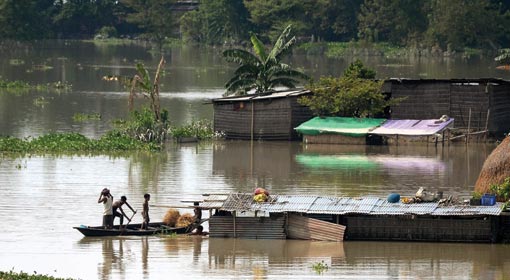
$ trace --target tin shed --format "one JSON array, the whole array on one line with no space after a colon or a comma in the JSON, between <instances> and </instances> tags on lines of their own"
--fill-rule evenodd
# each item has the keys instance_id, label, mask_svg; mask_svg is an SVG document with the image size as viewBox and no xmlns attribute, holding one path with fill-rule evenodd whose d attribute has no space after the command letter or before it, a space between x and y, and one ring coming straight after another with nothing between
<instances>
[{"instance_id":1,"label":"tin shed","mask_svg":"<svg viewBox=\"0 0 510 280\"><path fill-rule=\"evenodd\" d=\"M262 94L253 94L242 96L220 98L212 100L214 111L214 129L225 133L226 138L230 139L259 140L294 140L300 137L294 128L300 124L312 118L312 114L309 108L298 103L298 98L302 96L310 94L310 90L296 89L294 90L278 91Z\"/></svg>"}]
</instances>

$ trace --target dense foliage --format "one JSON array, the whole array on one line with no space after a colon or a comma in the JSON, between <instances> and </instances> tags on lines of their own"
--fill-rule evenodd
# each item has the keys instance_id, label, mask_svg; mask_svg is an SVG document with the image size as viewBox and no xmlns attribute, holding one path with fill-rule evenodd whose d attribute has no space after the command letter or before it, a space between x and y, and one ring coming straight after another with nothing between
<instances>
[{"instance_id":1,"label":"dense foliage","mask_svg":"<svg viewBox=\"0 0 510 280\"><path fill-rule=\"evenodd\" d=\"M345 71L343 76L338 78L330 77L322 77L317 81L312 82L307 87L314 94L307 96L301 97L298 102L309 107L315 115L320 116L362 117L360 118L373 117L384 112L384 109L400 100L387 100L386 96L382 93L382 87L383 81L378 81L372 80L375 76L375 72L367 68L358 60L350 65Z\"/></svg>"},{"instance_id":2,"label":"dense foliage","mask_svg":"<svg viewBox=\"0 0 510 280\"><path fill-rule=\"evenodd\" d=\"M305 80L309 78L300 71L292 69L288 64L281 62L282 58L290 51L296 40L296 37L290 37L291 27L289 24L280 35L271 50L266 50L264 45L255 34L251 34L251 41L253 48L253 53L247 51L243 49L230 49L223 52L223 55L227 61L239 64L239 66L235 72L233 77L226 84L227 94L243 95L247 94L250 90L255 90L255 93L265 93L273 89L278 86L283 86L289 88L293 88L298 84L300 80Z\"/></svg>"},{"instance_id":3,"label":"dense foliage","mask_svg":"<svg viewBox=\"0 0 510 280\"><path fill-rule=\"evenodd\" d=\"M303 41L346 42L350 41L385 42L401 46L438 49L444 51L462 50L466 47L492 49L510 46L510 2L498 0L426 0L422 1L406 0L348 0L344 1L330 0L305 1L299 0L224 0L190 1L164 0L145 1L139 0L105 0L101 1L87 0L72 0L62 1L37 0L15 1L0 1L0 39L29 40L47 38L77 38L92 37L97 34L112 36L142 35L159 43L170 37L210 44L240 43L250 35L246 31L256 32L264 42L274 41L285 27L292 24L298 38Z\"/></svg>"}]
</instances>

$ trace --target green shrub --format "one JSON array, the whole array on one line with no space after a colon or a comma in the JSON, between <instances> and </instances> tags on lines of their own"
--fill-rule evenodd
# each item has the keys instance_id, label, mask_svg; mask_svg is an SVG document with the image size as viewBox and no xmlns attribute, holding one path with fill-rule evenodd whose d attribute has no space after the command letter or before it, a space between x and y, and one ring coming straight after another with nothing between
<instances>
[{"instance_id":1,"label":"green shrub","mask_svg":"<svg viewBox=\"0 0 510 280\"><path fill-rule=\"evenodd\" d=\"M499 184L493 184L490 186L490 190L492 194L496 195L498 200L504 201L508 201L510 197L510 177L506 177L503 182Z\"/></svg>"},{"instance_id":2,"label":"green shrub","mask_svg":"<svg viewBox=\"0 0 510 280\"><path fill-rule=\"evenodd\" d=\"M192 122L186 125L178 127L170 127L169 134L174 138L190 137L194 137L200 140L220 138L223 137L223 133L215 132L212 123L208 120L193 120Z\"/></svg>"}]
</instances>

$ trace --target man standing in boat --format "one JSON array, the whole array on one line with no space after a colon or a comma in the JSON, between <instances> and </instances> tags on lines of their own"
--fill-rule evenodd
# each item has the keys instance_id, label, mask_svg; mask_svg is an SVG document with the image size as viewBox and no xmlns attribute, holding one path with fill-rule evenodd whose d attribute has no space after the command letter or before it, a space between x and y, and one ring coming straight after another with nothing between
<instances>
[{"instance_id":1,"label":"man standing in boat","mask_svg":"<svg viewBox=\"0 0 510 280\"><path fill-rule=\"evenodd\" d=\"M144 193L144 200L142 214L143 222L141 228L142 229L148 229L149 224L150 220L149 215L149 206L150 194L146 193L145 195Z\"/></svg>"},{"instance_id":2,"label":"man standing in boat","mask_svg":"<svg viewBox=\"0 0 510 280\"><path fill-rule=\"evenodd\" d=\"M114 202L112 206L113 216L113 220L115 217L119 217L120 219L120 226L124 225L123 224L123 218L126 217L130 223L131 220L125 213L122 208L122 207L124 204L128 206L134 214L135 213L137 212L127 203L127 199L126 196L121 196L121 199ZM116 211L119 210L120 210L120 212Z\"/></svg>"},{"instance_id":3,"label":"man standing in boat","mask_svg":"<svg viewBox=\"0 0 510 280\"><path fill-rule=\"evenodd\" d=\"M113 197L110 193L109 189L105 188L104 188L101 193L98 199L98 203L103 203L104 208L103 217L103 221L102 226L110 230L113 226L113 211L112 207L113 203Z\"/></svg>"}]
</instances>

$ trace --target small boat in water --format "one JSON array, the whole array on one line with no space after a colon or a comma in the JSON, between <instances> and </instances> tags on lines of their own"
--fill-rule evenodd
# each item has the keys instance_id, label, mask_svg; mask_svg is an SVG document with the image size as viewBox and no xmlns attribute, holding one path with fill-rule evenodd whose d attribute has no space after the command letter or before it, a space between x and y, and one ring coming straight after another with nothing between
<instances>
[{"instance_id":1,"label":"small boat in water","mask_svg":"<svg viewBox=\"0 0 510 280\"><path fill-rule=\"evenodd\" d=\"M88 236L142 236L158 234L182 234L187 233L191 231L191 227L167 227L164 223L150 223L148 229L141 229L141 224L130 224L122 227L122 229L118 224L111 229L106 229L102 226L91 226L81 225L73 228L81 232L83 235Z\"/></svg>"}]
</instances>

